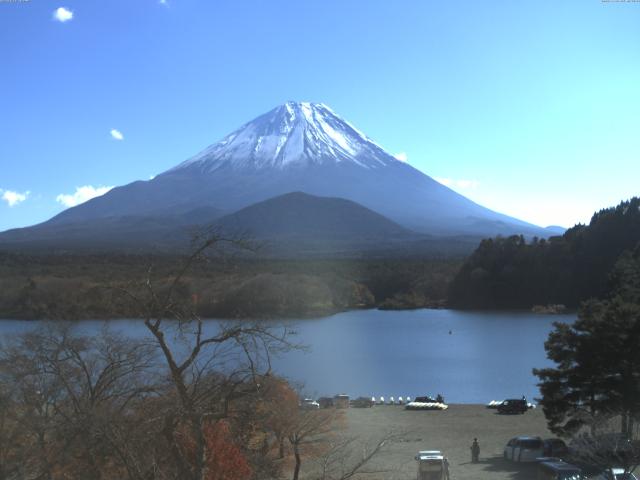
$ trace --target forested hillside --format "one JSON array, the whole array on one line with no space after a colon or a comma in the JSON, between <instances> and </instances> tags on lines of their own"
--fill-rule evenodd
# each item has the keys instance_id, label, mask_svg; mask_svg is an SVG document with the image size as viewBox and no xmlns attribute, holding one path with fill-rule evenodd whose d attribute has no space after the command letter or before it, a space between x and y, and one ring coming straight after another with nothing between
<instances>
[{"instance_id":1,"label":"forested hillside","mask_svg":"<svg viewBox=\"0 0 640 480\"><path fill-rule=\"evenodd\" d=\"M475 252L469 257L452 283L449 300L452 305L465 308L530 308L535 305L562 304L574 308L582 301L589 298L606 296L610 286L612 269L622 254L633 250L640 242L640 198L635 197L614 207L602 210L594 214L589 225L578 225L568 230L563 236L552 237L548 240L535 238L529 243L521 236L483 240Z\"/></svg>"},{"instance_id":2,"label":"forested hillside","mask_svg":"<svg viewBox=\"0 0 640 480\"><path fill-rule=\"evenodd\" d=\"M417 308L443 305L449 284L462 263L457 259L350 259L286 260L216 258L198 264L183 279L181 293L195 302L198 314L207 317L244 318L249 317L294 317L320 315L357 308ZM137 312L118 293L119 289L133 281L140 281L150 276L159 289L168 283L181 268L183 258L178 256L106 255L44 255L4 254L0 252L0 318L61 318L70 319L135 317Z\"/></svg>"}]
</instances>

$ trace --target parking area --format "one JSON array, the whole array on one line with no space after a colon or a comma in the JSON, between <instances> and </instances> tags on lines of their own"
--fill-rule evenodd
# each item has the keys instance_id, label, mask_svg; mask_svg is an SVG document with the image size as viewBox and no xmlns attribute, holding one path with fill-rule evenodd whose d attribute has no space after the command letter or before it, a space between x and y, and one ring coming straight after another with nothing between
<instances>
[{"instance_id":1,"label":"parking area","mask_svg":"<svg viewBox=\"0 0 640 480\"><path fill-rule=\"evenodd\" d=\"M503 459L503 449L510 438L521 435L539 436L546 438L554 436L547 430L544 416L538 408L521 415L500 415L482 405L451 405L447 411L408 411L400 406L378 406L363 409L353 408L347 410L345 434L372 443L390 432L404 432L403 440L393 444L382 454L377 457L370 469L379 471L363 478L372 479L415 479L417 471L415 456L419 450L441 450L449 460L451 480L491 480L512 479L535 480L537 470L531 465L514 463ZM480 445L479 463L471 463L471 443L477 437Z\"/></svg>"}]
</instances>

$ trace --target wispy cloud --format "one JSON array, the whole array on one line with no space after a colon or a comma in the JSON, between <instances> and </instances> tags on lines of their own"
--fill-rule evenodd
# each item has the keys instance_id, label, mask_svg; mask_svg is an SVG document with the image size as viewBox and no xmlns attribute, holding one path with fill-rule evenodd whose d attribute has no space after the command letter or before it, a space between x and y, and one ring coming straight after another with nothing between
<instances>
[{"instance_id":1,"label":"wispy cloud","mask_svg":"<svg viewBox=\"0 0 640 480\"><path fill-rule=\"evenodd\" d=\"M59 7L54 11L53 16L54 20L64 23L65 22L72 20L74 15L72 11L67 8L63 7Z\"/></svg>"},{"instance_id":2,"label":"wispy cloud","mask_svg":"<svg viewBox=\"0 0 640 480\"><path fill-rule=\"evenodd\" d=\"M159 3L160 4L168 7L169 5L169 4L168 0L159 0L158 4Z\"/></svg>"},{"instance_id":3,"label":"wispy cloud","mask_svg":"<svg viewBox=\"0 0 640 480\"><path fill-rule=\"evenodd\" d=\"M476 180L462 179L455 179L439 177L433 178L440 183L450 188L457 189L464 189L464 190L477 188L479 186L480 182Z\"/></svg>"},{"instance_id":4,"label":"wispy cloud","mask_svg":"<svg viewBox=\"0 0 640 480\"><path fill-rule=\"evenodd\" d=\"M406 152L399 152L394 155L394 157L398 160L406 163L407 161L408 163L408 156Z\"/></svg>"},{"instance_id":5,"label":"wispy cloud","mask_svg":"<svg viewBox=\"0 0 640 480\"><path fill-rule=\"evenodd\" d=\"M61 194L56 197L56 201L67 207L74 207L91 199L105 194L113 188L113 186L106 186L96 187L89 185L84 185L86 186L76 187L75 193L71 194Z\"/></svg>"},{"instance_id":6,"label":"wispy cloud","mask_svg":"<svg viewBox=\"0 0 640 480\"><path fill-rule=\"evenodd\" d=\"M124 138L123 133L116 129L111 129L110 132L111 136L116 140L120 141L124 140Z\"/></svg>"},{"instance_id":7,"label":"wispy cloud","mask_svg":"<svg viewBox=\"0 0 640 480\"><path fill-rule=\"evenodd\" d=\"M26 191L21 193L16 191L6 190L0 189L0 198L7 203L9 207L13 207L25 201L30 195L30 191Z\"/></svg>"}]
</instances>

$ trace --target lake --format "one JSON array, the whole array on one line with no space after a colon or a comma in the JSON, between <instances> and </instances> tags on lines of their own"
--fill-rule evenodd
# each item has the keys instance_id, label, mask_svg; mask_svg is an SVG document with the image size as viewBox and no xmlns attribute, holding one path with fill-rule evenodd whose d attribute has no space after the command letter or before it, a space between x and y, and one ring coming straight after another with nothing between
<instances>
[{"instance_id":1,"label":"lake","mask_svg":"<svg viewBox=\"0 0 640 480\"><path fill-rule=\"evenodd\" d=\"M490 400L525 396L531 400L539 395L531 368L551 365L544 352L544 343L555 321L573 322L576 315L545 315L529 313L489 312L422 309L402 311L361 310L345 312L323 318L295 321L296 340L309 346L309 352L295 351L273 361L274 371L293 380L305 383L304 391L313 396L330 396L343 392L353 396L410 396L443 394L448 403L485 403ZM115 320L108 322L112 328L137 337L145 334L144 326L137 320ZM2 319L0 323L0 334L7 335L31 328L38 323ZM81 330L91 333L99 331L104 322L85 321L80 324Z\"/></svg>"}]
</instances>

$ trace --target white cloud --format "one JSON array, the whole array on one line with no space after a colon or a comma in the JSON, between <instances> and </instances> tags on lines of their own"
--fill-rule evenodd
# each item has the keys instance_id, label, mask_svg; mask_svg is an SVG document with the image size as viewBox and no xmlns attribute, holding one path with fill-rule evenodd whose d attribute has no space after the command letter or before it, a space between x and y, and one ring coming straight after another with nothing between
<instances>
[{"instance_id":1,"label":"white cloud","mask_svg":"<svg viewBox=\"0 0 640 480\"><path fill-rule=\"evenodd\" d=\"M21 193L15 191L7 190L0 189L0 194L1 194L0 198L7 203L9 207L13 207L25 201L30 195L30 191L26 191Z\"/></svg>"},{"instance_id":2,"label":"white cloud","mask_svg":"<svg viewBox=\"0 0 640 480\"><path fill-rule=\"evenodd\" d=\"M461 179L456 181L455 180L454 185L462 189L474 189L478 187L479 185L479 181L475 180L471 180Z\"/></svg>"},{"instance_id":3,"label":"white cloud","mask_svg":"<svg viewBox=\"0 0 640 480\"><path fill-rule=\"evenodd\" d=\"M454 179L439 177L435 177L434 179L443 185L453 189L464 189L462 190L474 189L478 187L480 183L476 180L460 179Z\"/></svg>"},{"instance_id":4,"label":"white cloud","mask_svg":"<svg viewBox=\"0 0 640 480\"><path fill-rule=\"evenodd\" d=\"M54 12L53 16L54 20L64 23L73 19L73 15L74 15L72 11L64 7L58 7Z\"/></svg>"},{"instance_id":5,"label":"white cloud","mask_svg":"<svg viewBox=\"0 0 640 480\"><path fill-rule=\"evenodd\" d=\"M111 136L116 140L120 141L124 139L124 137L122 133L119 130L115 129L111 129L110 132Z\"/></svg>"},{"instance_id":6,"label":"white cloud","mask_svg":"<svg viewBox=\"0 0 640 480\"><path fill-rule=\"evenodd\" d=\"M71 194L61 194L56 197L56 201L67 207L74 207L91 199L105 194L113 188L113 186L108 186L94 187L90 185L84 185L86 186L76 187L75 193Z\"/></svg>"},{"instance_id":7,"label":"white cloud","mask_svg":"<svg viewBox=\"0 0 640 480\"><path fill-rule=\"evenodd\" d=\"M453 180L448 178L438 177L434 177L434 181L435 180L443 185L448 186L446 187L451 187L453 183Z\"/></svg>"},{"instance_id":8,"label":"white cloud","mask_svg":"<svg viewBox=\"0 0 640 480\"><path fill-rule=\"evenodd\" d=\"M398 160L406 163L407 161L408 163L408 156L406 152L399 152L394 155L394 157Z\"/></svg>"},{"instance_id":9,"label":"white cloud","mask_svg":"<svg viewBox=\"0 0 640 480\"><path fill-rule=\"evenodd\" d=\"M163 5L168 6L168 0L159 0L159 4Z\"/></svg>"}]
</instances>

